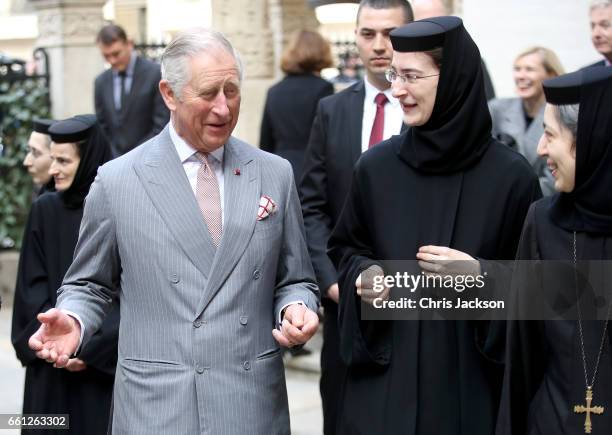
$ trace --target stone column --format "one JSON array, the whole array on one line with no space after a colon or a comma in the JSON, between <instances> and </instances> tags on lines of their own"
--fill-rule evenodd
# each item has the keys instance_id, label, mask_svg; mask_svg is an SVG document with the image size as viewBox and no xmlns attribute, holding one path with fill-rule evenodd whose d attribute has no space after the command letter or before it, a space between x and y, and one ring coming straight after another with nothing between
<instances>
[{"instance_id":1,"label":"stone column","mask_svg":"<svg viewBox=\"0 0 612 435\"><path fill-rule=\"evenodd\" d=\"M242 101L240 117L234 135L254 145L258 145L260 124L267 90L280 76L279 63L283 46L289 33L301 27L316 28L317 22L313 10L308 7L306 0L212 0L212 27L224 33L241 55L245 72L242 88Z\"/></svg>"},{"instance_id":2,"label":"stone column","mask_svg":"<svg viewBox=\"0 0 612 435\"><path fill-rule=\"evenodd\" d=\"M242 86L242 100L239 121L233 134L238 137L254 145L258 145L260 123L267 89L274 82L274 53L272 33L269 24L267 0L212 0L212 28L219 31L223 32L240 54L244 68L244 74Z\"/></svg>"},{"instance_id":3,"label":"stone column","mask_svg":"<svg viewBox=\"0 0 612 435\"><path fill-rule=\"evenodd\" d=\"M103 60L95 44L95 38L103 23L102 6L106 3L102 0L31 0L38 12L38 22L39 34L36 45L45 48L49 55L51 83L52 116L58 120L81 113L93 113L93 85L95 77L103 70Z\"/></svg>"},{"instance_id":4,"label":"stone column","mask_svg":"<svg viewBox=\"0 0 612 435\"><path fill-rule=\"evenodd\" d=\"M317 30L319 26L314 10L305 0L269 0L270 8L270 23L273 30L275 54L275 72L277 77L282 74L279 67L281 56L293 31L304 29L311 30Z\"/></svg>"}]
</instances>

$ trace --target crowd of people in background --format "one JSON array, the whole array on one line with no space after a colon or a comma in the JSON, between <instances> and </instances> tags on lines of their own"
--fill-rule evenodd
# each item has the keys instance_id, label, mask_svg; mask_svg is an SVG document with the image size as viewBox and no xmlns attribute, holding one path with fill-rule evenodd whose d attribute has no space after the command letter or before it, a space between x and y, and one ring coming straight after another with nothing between
<instances>
[{"instance_id":1,"label":"crowd of people in background","mask_svg":"<svg viewBox=\"0 0 612 435\"><path fill-rule=\"evenodd\" d=\"M95 43L109 66L94 82L95 113L61 120L35 119L23 163L36 186L21 249L11 335L17 357L26 368L24 414L70 414L70 433L145 433L152 428L161 433L286 434L290 431L280 346L300 350L316 330L322 314L321 389L324 435L384 434L498 435L608 433L612 422L612 337L607 320L511 322L364 320L361 304L372 304L372 276L385 275L383 260L415 259L415 273L445 274L448 261L470 264L469 274L480 275L500 260L594 260L611 260L612 214L612 0L592 0L589 10L592 43L603 59L568 74L554 50L536 44L516 54L512 67L516 98L497 98L486 65L462 20L452 16L442 0L361 0L355 21L355 52L346 52L340 75L328 82L320 73L335 64L329 42L315 30L296 30L290 39L279 65L285 76L267 91L257 149L231 136L239 115L243 64L229 41L215 31L196 29L182 32L167 46L160 65L138 55L122 27L111 23L100 30ZM518 266L509 272L518 281L528 274Z\"/></svg>"}]
</instances>

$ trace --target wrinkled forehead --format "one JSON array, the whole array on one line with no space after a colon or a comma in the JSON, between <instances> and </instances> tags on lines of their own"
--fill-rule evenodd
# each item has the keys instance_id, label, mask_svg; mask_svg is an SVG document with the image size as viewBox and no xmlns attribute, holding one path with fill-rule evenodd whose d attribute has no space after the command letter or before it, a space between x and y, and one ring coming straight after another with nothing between
<instances>
[{"instance_id":1,"label":"wrinkled forehead","mask_svg":"<svg viewBox=\"0 0 612 435\"><path fill-rule=\"evenodd\" d=\"M238 84L240 83L239 71L237 61L233 55L222 49L213 49L206 52L201 52L190 58L189 62L191 73L191 83L195 86L200 86L213 83L234 82Z\"/></svg>"},{"instance_id":2,"label":"wrinkled forehead","mask_svg":"<svg viewBox=\"0 0 612 435\"><path fill-rule=\"evenodd\" d=\"M612 20L612 5L598 5L591 8L590 12L591 20L593 21L608 20Z\"/></svg>"}]
</instances>

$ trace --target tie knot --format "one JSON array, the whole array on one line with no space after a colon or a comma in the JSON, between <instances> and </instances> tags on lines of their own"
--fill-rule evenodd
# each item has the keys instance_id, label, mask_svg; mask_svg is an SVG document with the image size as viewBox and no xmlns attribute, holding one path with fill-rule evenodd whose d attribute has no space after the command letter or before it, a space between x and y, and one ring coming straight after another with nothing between
<instances>
[{"instance_id":1,"label":"tie knot","mask_svg":"<svg viewBox=\"0 0 612 435\"><path fill-rule=\"evenodd\" d=\"M127 71L125 70L121 71L119 71L118 74L121 78L125 78L127 75Z\"/></svg>"},{"instance_id":2,"label":"tie knot","mask_svg":"<svg viewBox=\"0 0 612 435\"><path fill-rule=\"evenodd\" d=\"M378 93L375 98L375 100L374 100L377 106L384 106L388 101L388 99L384 93Z\"/></svg>"},{"instance_id":3,"label":"tie knot","mask_svg":"<svg viewBox=\"0 0 612 435\"><path fill-rule=\"evenodd\" d=\"M203 164L208 165L208 153L200 152L196 152L195 155L198 160Z\"/></svg>"}]
</instances>

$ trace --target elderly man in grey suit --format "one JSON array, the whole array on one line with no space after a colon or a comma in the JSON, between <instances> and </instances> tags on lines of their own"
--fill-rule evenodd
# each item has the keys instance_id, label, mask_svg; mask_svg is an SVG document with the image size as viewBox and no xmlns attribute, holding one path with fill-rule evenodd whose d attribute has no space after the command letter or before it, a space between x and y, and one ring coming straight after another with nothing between
<instances>
[{"instance_id":1,"label":"elderly man in grey suit","mask_svg":"<svg viewBox=\"0 0 612 435\"><path fill-rule=\"evenodd\" d=\"M159 135L127 154L102 167L88 195L75 258L60 289L57 307L39 315L42 326L29 340L38 356L62 368L81 345L85 347L117 296L121 301L119 356L114 395L113 434L289 434L290 430L283 364L278 347L304 344L317 330L318 291L307 251L300 208L289 162L252 147L230 136L239 116L241 64L231 44L218 32L200 29L181 33L169 44L163 56L160 90L171 113L171 122Z\"/></svg>"}]
</instances>

